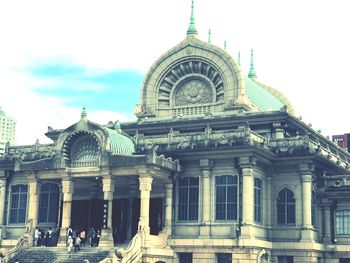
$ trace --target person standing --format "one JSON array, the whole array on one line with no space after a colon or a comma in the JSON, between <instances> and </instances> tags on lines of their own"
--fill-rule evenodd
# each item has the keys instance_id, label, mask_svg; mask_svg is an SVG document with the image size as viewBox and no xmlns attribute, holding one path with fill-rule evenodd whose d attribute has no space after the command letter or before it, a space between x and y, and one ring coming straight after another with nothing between
<instances>
[{"instance_id":1,"label":"person standing","mask_svg":"<svg viewBox=\"0 0 350 263\"><path fill-rule=\"evenodd\" d=\"M34 245L37 246L38 246L38 241L40 236L40 232L37 226L34 233Z\"/></svg>"},{"instance_id":2,"label":"person standing","mask_svg":"<svg viewBox=\"0 0 350 263\"><path fill-rule=\"evenodd\" d=\"M84 229L83 229L81 233L80 232L81 244L83 246L85 246L86 237L86 233Z\"/></svg>"}]
</instances>

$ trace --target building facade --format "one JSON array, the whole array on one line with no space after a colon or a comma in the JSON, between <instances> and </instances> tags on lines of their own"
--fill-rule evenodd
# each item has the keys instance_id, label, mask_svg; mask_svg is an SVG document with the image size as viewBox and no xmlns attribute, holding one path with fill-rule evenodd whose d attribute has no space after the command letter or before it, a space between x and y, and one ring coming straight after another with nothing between
<instances>
[{"instance_id":1,"label":"building facade","mask_svg":"<svg viewBox=\"0 0 350 263\"><path fill-rule=\"evenodd\" d=\"M121 262L242 262L246 263L259 262L287 263L292 262L350 262L350 154L297 118L292 105L282 93L257 81L252 62L248 78L244 76L239 65L225 50L198 39L192 11L191 22L185 39L160 57L150 68L143 83L140 102L135 110L138 121L103 125L90 122L84 109L79 121L64 130L48 130L47 135L53 143L8 147L4 156L0 158L0 207L1 243L3 247L26 232L31 233L36 226L59 228L60 235L57 245L65 245L66 231L69 226L89 229L93 227L102 229L100 246L115 246ZM119 244L131 242L127 249L118 249Z\"/></svg>"},{"instance_id":2,"label":"building facade","mask_svg":"<svg viewBox=\"0 0 350 263\"><path fill-rule=\"evenodd\" d=\"M9 143L10 145L14 145L15 143L16 126L16 122L14 118L7 116L5 112L0 108L0 155L3 155L5 150L6 144Z\"/></svg>"}]
</instances>

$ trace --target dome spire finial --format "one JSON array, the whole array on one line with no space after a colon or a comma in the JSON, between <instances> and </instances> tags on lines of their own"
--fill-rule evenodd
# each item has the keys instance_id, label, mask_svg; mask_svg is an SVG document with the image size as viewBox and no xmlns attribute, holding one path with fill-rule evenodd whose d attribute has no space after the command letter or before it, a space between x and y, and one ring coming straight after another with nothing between
<instances>
[{"instance_id":1,"label":"dome spire finial","mask_svg":"<svg viewBox=\"0 0 350 263\"><path fill-rule=\"evenodd\" d=\"M208 43L211 44L211 29L209 29L208 34Z\"/></svg>"},{"instance_id":2,"label":"dome spire finial","mask_svg":"<svg viewBox=\"0 0 350 263\"><path fill-rule=\"evenodd\" d=\"M254 66L254 62L253 58L254 54L253 53L253 49L251 49L251 56L250 69L248 75L249 78L255 78L257 77L255 71Z\"/></svg>"},{"instance_id":3,"label":"dome spire finial","mask_svg":"<svg viewBox=\"0 0 350 263\"><path fill-rule=\"evenodd\" d=\"M81 119L82 119L86 120L87 118L87 114L86 109L84 106L81 113Z\"/></svg>"},{"instance_id":4,"label":"dome spire finial","mask_svg":"<svg viewBox=\"0 0 350 263\"><path fill-rule=\"evenodd\" d=\"M195 26L194 9L194 0L192 0L191 11L190 23L187 31L187 35L197 35L197 31Z\"/></svg>"},{"instance_id":5,"label":"dome spire finial","mask_svg":"<svg viewBox=\"0 0 350 263\"><path fill-rule=\"evenodd\" d=\"M224 44L224 48L226 51L227 47L227 41L225 39Z\"/></svg>"},{"instance_id":6,"label":"dome spire finial","mask_svg":"<svg viewBox=\"0 0 350 263\"><path fill-rule=\"evenodd\" d=\"M241 59L240 52L238 52L238 56L237 61L239 66L241 66L241 62L240 61Z\"/></svg>"}]
</instances>

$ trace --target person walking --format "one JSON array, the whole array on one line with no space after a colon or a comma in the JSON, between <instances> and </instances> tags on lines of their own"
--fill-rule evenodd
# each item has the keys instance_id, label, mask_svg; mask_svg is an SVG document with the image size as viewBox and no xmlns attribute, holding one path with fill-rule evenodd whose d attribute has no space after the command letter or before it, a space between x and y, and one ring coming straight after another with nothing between
<instances>
[{"instance_id":1,"label":"person walking","mask_svg":"<svg viewBox=\"0 0 350 263\"><path fill-rule=\"evenodd\" d=\"M77 250L80 251L81 239L78 235L75 241L75 252L77 252Z\"/></svg>"},{"instance_id":2,"label":"person walking","mask_svg":"<svg viewBox=\"0 0 350 263\"><path fill-rule=\"evenodd\" d=\"M69 234L67 241L67 245L68 253L70 253L73 246L73 239Z\"/></svg>"}]
</instances>

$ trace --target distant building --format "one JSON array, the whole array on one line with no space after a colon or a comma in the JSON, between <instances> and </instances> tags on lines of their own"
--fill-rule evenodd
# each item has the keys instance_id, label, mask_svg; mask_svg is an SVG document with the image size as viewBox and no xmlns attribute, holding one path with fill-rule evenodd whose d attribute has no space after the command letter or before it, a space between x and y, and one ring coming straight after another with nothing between
<instances>
[{"instance_id":1,"label":"distant building","mask_svg":"<svg viewBox=\"0 0 350 263\"><path fill-rule=\"evenodd\" d=\"M4 153L7 142L11 143L9 144L14 146L15 142L16 121L13 117L7 116L5 112L0 108L0 156Z\"/></svg>"},{"instance_id":2,"label":"distant building","mask_svg":"<svg viewBox=\"0 0 350 263\"><path fill-rule=\"evenodd\" d=\"M344 134L342 135L333 135L332 137L332 141L334 142L340 147L346 150L347 151L349 151L350 147L349 148L350 138L350 134Z\"/></svg>"}]
</instances>

